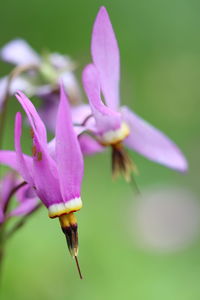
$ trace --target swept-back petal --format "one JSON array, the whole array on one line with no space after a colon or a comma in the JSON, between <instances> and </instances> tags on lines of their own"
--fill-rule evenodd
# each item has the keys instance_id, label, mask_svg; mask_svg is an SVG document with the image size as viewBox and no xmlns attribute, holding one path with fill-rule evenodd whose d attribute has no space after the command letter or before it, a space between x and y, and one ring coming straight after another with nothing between
<instances>
[{"instance_id":1,"label":"swept-back petal","mask_svg":"<svg viewBox=\"0 0 200 300\"><path fill-rule=\"evenodd\" d=\"M6 44L0 51L0 58L3 60L16 65L24 65L31 64L38 65L40 62L40 58L38 54L31 48L25 40L21 39L15 39Z\"/></svg>"},{"instance_id":2,"label":"swept-back petal","mask_svg":"<svg viewBox=\"0 0 200 300\"><path fill-rule=\"evenodd\" d=\"M47 145L45 146L38 138L37 133L36 135L34 131L33 144L33 173L34 183L36 190L37 194L44 204L48 207L53 204L61 203L63 202L59 186L58 174L56 164L49 154L47 150Z\"/></svg>"},{"instance_id":3,"label":"swept-back petal","mask_svg":"<svg viewBox=\"0 0 200 300\"><path fill-rule=\"evenodd\" d=\"M16 97L22 106L27 115L28 118L31 126L33 130L38 137L44 145L47 143L47 138L46 129L43 122L42 121L33 104L32 103L25 94L24 94L20 91L18 91L16 95Z\"/></svg>"},{"instance_id":4,"label":"swept-back petal","mask_svg":"<svg viewBox=\"0 0 200 300\"><path fill-rule=\"evenodd\" d=\"M51 157L56 161L56 138L53 138L48 144L48 152ZM77 136L77 137L81 135L83 132L87 130L85 127L81 126L74 126L73 129L74 127L74 131Z\"/></svg>"},{"instance_id":5,"label":"swept-back petal","mask_svg":"<svg viewBox=\"0 0 200 300\"><path fill-rule=\"evenodd\" d=\"M15 146L16 156L19 172L20 174L24 179L27 182L31 185L33 186L34 184L32 176L32 165L30 168L30 165L27 165L23 155L21 147L21 143L22 125L22 120L21 113L18 112L16 115L15 122Z\"/></svg>"},{"instance_id":6,"label":"swept-back petal","mask_svg":"<svg viewBox=\"0 0 200 300\"><path fill-rule=\"evenodd\" d=\"M28 199L24 202L19 204L19 206L18 206L8 214L9 217L14 216L26 215L32 212L36 207L38 203L38 198L32 198Z\"/></svg>"},{"instance_id":7,"label":"swept-back petal","mask_svg":"<svg viewBox=\"0 0 200 300\"><path fill-rule=\"evenodd\" d=\"M1 164L5 165L11 168L19 173L20 173L20 169L17 158L17 155L15 151L5 150L1 150L0 153L0 164ZM24 154L23 156L26 164L27 165L29 170L31 169L32 163L32 158L29 156Z\"/></svg>"},{"instance_id":8,"label":"swept-back petal","mask_svg":"<svg viewBox=\"0 0 200 300\"><path fill-rule=\"evenodd\" d=\"M178 147L165 135L160 131L151 125L131 111L126 107L122 107L122 114L125 120L130 127L131 133L125 141L126 145L149 159L164 165L170 168L175 169L182 172L186 171L188 167L187 162L184 156Z\"/></svg>"},{"instance_id":9,"label":"swept-back petal","mask_svg":"<svg viewBox=\"0 0 200 300\"><path fill-rule=\"evenodd\" d=\"M118 45L116 39L108 14L105 7L101 7L99 11L94 24L92 36L91 49L93 61L98 70L100 78L101 86L107 105L111 108L117 110L119 106L119 88L120 66L120 61Z\"/></svg>"},{"instance_id":10,"label":"swept-back petal","mask_svg":"<svg viewBox=\"0 0 200 300\"><path fill-rule=\"evenodd\" d=\"M103 133L107 131L114 130L118 129L120 127L121 123L121 117L120 113L117 112L104 105L104 104L101 99L100 94L100 82L98 72L96 68L93 64L88 64L85 68L83 72L83 82L84 88L89 100L90 105L96 121L96 126L99 133Z\"/></svg>"},{"instance_id":11,"label":"swept-back petal","mask_svg":"<svg viewBox=\"0 0 200 300\"><path fill-rule=\"evenodd\" d=\"M56 157L58 168L59 179L61 191L64 202L80 197L80 193L83 174L83 159L81 151L76 134L73 128L72 121L69 104L62 84L61 89L60 102L58 110L57 118L56 131Z\"/></svg>"},{"instance_id":12,"label":"swept-back petal","mask_svg":"<svg viewBox=\"0 0 200 300\"><path fill-rule=\"evenodd\" d=\"M32 174L33 180L33 184L39 197L47 207L53 204L63 202L60 191L58 179L57 169L55 161L52 159L48 152L46 132L46 129L35 108L29 99L22 93L18 91L17 98L26 112L28 118L33 131L32 137L33 143L33 169Z\"/></svg>"},{"instance_id":13,"label":"swept-back petal","mask_svg":"<svg viewBox=\"0 0 200 300\"><path fill-rule=\"evenodd\" d=\"M28 185L26 185L24 186L16 192L16 198L18 202L18 206L10 212L8 216L12 216L25 215L30 213L35 209L38 204L39 200L35 193L34 193L32 188Z\"/></svg>"}]
</instances>

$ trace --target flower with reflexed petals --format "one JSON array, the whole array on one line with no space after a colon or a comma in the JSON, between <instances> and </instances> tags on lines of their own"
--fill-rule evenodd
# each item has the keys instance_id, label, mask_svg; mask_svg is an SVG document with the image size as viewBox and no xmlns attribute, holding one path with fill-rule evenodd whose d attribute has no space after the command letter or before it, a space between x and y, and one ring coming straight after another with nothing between
<instances>
[{"instance_id":1,"label":"flower with reflexed petals","mask_svg":"<svg viewBox=\"0 0 200 300\"><path fill-rule=\"evenodd\" d=\"M9 166L17 171L34 191L48 209L50 219L58 216L63 231L66 237L69 249L71 254L77 261L78 249L78 243L77 222L74 213L82 208L82 203L80 194L81 190L81 185L83 174L83 159L76 133L73 128L71 117L69 104L62 85L61 85L60 102L57 115L55 142L55 150L54 157L51 156L48 146L46 129L35 108L31 102L22 92L18 91L16 96L26 113L31 127L32 147L32 157L23 154L21 147L22 121L21 113L16 113L15 126L15 151L8 151L4 150L0 151L0 162Z\"/></svg>"},{"instance_id":2,"label":"flower with reflexed petals","mask_svg":"<svg viewBox=\"0 0 200 300\"><path fill-rule=\"evenodd\" d=\"M151 160L164 165L170 168L183 172L187 170L187 162L184 156L177 146L166 136L161 132L148 123L127 107L120 107L119 85L120 73L120 61L118 45L108 14L105 8L101 7L95 21L92 34L91 49L93 63L86 66L83 72L83 85L89 101L94 120L90 119L84 124L97 139L102 146L112 146L112 157L113 175L115 176L122 173L128 181L135 167L123 146L127 147L137 152ZM105 103L101 100L101 92L103 96Z\"/></svg>"}]
</instances>

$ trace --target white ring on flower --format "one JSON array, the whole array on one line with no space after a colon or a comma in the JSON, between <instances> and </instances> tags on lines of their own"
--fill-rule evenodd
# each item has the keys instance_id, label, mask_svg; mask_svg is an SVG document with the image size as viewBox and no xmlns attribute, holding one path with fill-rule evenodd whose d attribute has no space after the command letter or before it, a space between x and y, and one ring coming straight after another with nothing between
<instances>
[{"instance_id":1,"label":"white ring on flower","mask_svg":"<svg viewBox=\"0 0 200 300\"><path fill-rule=\"evenodd\" d=\"M58 217L64 214L68 214L68 213L77 211L78 209L79 211L82 206L82 201L80 197L76 197L78 198L74 198L64 203L65 202L50 205L48 208L49 213L49 217L52 218Z\"/></svg>"}]
</instances>

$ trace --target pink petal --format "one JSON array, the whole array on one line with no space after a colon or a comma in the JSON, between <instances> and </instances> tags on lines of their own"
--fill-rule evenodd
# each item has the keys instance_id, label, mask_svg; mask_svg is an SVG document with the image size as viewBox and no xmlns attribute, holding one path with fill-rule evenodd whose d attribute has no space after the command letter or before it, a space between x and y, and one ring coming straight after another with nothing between
<instances>
[{"instance_id":1,"label":"pink petal","mask_svg":"<svg viewBox=\"0 0 200 300\"><path fill-rule=\"evenodd\" d=\"M56 154L58 169L59 179L62 196L65 202L74 198L80 197L80 193L83 174L83 159L81 151L76 134L73 129L72 120L71 116L69 103L65 93L63 85L61 85L61 89L60 102L58 110L56 129Z\"/></svg>"},{"instance_id":2,"label":"pink petal","mask_svg":"<svg viewBox=\"0 0 200 300\"><path fill-rule=\"evenodd\" d=\"M48 152L51 157L55 160L56 160L56 138L53 138L48 144ZM73 129L74 127L74 131L76 135L77 136L81 135L83 132L87 130L85 127L81 126L74 126Z\"/></svg>"},{"instance_id":3,"label":"pink petal","mask_svg":"<svg viewBox=\"0 0 200 300\"><path fill-rule=\"evenodd\" d=\"M36 207L38 204L38 198L27 198L26 201L23 202L19 204L19 206L17 207L8 214L9 217L13 216L17 216L24 215L31 213Z\"/></svg>"},{"instance_id":4,"label":"pink petal","mask_svg":"<svg viewBox=\"0 0 200 300\"><path fill-rule=\"evenodd\" d=\"M31 64L38 65L40 62L40 58L38 54L22 39L15 39L17 40L13 40L7 44L1 49L0 54L1 59L10 63L17 65L24 65Z\"/></svg>"},{"instance_id":5,"label":"pink petal","mask_svg":"<svg viewBox=\"0 0 200 300\"><path fill-rule=\"evenodd\" d=\"M85 128L85 130L90 130L93 132L97 132L96 123L96 122L92 114L92 111L90 105L86 104L79 104L81 105L71 107L71 113L74 126L75 130L79 127ZM84 124L84 126L80 126L82 124ZM79 126L75 126L78 125L80 125Z\"/></svg>"},{"instance_id":6,"label":"pink petal","mask_svg":"<svg viewBox=\"0 0 200 300\"><path fill-rule=\"evenodd\" d=\"M182 172L186 171L188 167L187 162L184 156L177 146L166 136L160 131L135 114L135 113L131 111L126 107L122 107L122 114L124 119L130 127L131 133L129 137L125 140L125 144L129 147L148 158L149 159L164 165L170 168L175 169Z\"/></svg>"},{"instance_id":7,"label":"pink petal","mask_svg":"<svg viewBox=\"0 0 200 300\"><path fill-rule=\"evenodd\" d=\"M94 64L98 70L100 77L101 87L107 104L111 109L117 110L119 106L119 88L120 66L120 62L119 51L117 41L107 12L105 7L101 7L96 18L93 29L91 46L91 50Z\"/></svg>"},{"instance_id":8,"label":"pink petal","mask_svg":"<svg viewBox=\"0 0 200 300\"><path fill-rule=\"evenodd\" d=\"M1 150L0 153L0 163L7 166L11 168L19 173L20 173L20 168L18 164L18 162L17 155L15 151L3 150ZM31 169L32 163L32 158L29 156L24 154L23 156L26 164L28 167L28 169Z\"/></svg>"},{"instance_id":9,"label":"pink petal","mask_svg":"<svg viewBox=\"0 0 200 300\"><path fill-rule=\"evenodd\" d=\"M98 74L97 70L93 64L87 65L83 72L83 82L84 88L89 100L90 105L96 121L96 125L99 132L99 133L103 133L110 130L115 130L119 128L121 124L121 115L117 112L112 110L108 107L104 105L101 99L100 94L100 83Z\"/></svg>"},{"instance_id":10,"label":"pink petal","mask_svg":"<svg viewBox=\"0 0 200 300\"><path fill-rule=\"evenodd\" d=\"M88 118L92 113L91 108L89 104L79 104L81 105L73 106L71 108L71 112L73 123L78 124L82 124L86 118Z\"/></svg>"},{"instance_id":11,"label":"pink petal","mask_svg":"<svg viewBox=\"0 0 200 300\"><path fill-rule=\"evenodd\" d=\"M25 185L19 189L16 193L16 199L19 204L24 202L28 199L33 198L37 198L37 196L35 192L35 188L34 190L30 185L27 184Z\"/></svg>"},{"instance_id":12,"label":"pink petal","mask_svg":"<svg viewBox=\"0 0 200 300\"><path fill-rule=\"evenodd\" d=\"M105 147L104 147L98 143L95 139L90 136L86 134L83 134L79 136L79 142L83 155L92 155L101 152L105 150Z\"/></svg>"},{"instance_id":13,"label":"pink petal","mask_svg":"<svg viewBox=\"0 0 200 300\"><path fill-rule=\"evenodd\" d=\"M22 93L18 92L17 98L21 104L25 111L29 120L31 126L33 130L33 175L34 187L36 188L36 192L39 197L47 207L52 204L57 203L63 202L62 199L59 186L57 170L56 164L55 162L48 153L46 130L44 125L31 101Z\"/></svg>"},{"instance_id":14,"label":"pink petal","mask_svg":"<svg viewBox=\"0 0 200 300\"><path fill-rule=\"evenodd\" d=\"M16 95L16 97L22 106L27 115L28 118L31 126L33 130L41 140L43 144L46 144L47 142L47 138L46 129L34 106L30 100L26 97L26 95L19 91L18 91Z\"/></svg>"},{"instance_id":15,"label":"pink petal","mask_svg":"<svg viewBox=\"0 0 200 300\"><path fill-rule=\"evenodd\" d=\"M20 142L22 131L22 120L21 113L18 112L16 115L15 122L15 145L16 155L18 166L19 172L26 182L33 186L33 179L31 174L32 172L32 165L31 167L27 165L22 152L21 145L21 140Z\"/></svg>"},{"instance_id":16,"label":"pink petal","mask_svg":"<svg viewBox=\"0 0 200 300\"><path fill-rule=\"evenodd\" d=\"M36 188L36 192L39 197L47 207L53 204L63 202L59 187L58 174L56 164L49 154L47 150L47 144L45 147L38 138L36 134L33 139L34 151L33 156L34 154L33 161L33 173L34 183Z\"/></svg>"}]
</instances>

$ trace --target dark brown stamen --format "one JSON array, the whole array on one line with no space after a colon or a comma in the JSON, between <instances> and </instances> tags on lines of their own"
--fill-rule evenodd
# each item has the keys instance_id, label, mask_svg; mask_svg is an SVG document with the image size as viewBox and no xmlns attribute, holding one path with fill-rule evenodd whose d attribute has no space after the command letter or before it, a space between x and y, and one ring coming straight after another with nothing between
<instances>
[{"instance_id":1,"label":"dark brown stamen","mask_svg":"<svg viewBox=\"0 0 200 300\"><path fill-rule=\"evenodd\" d=\"M73 224L66 227L62 227L62 230L65 235L69 251L73 258L76 254L77 256L78 248L78 234L77 225Z\"/></svg>"},{"instance_id":2,"label":"dark brown stamen","mask_svg":"<svg viewBox=\"0 0 200 300\"><path fill-rule=\"evenodd\" d=\"M65 235L69 251L71 255L76 261L76 263L80 278L82 279L82 275L80 269L77 257L78 253L78 227L76 219L73 212L68 214L66 214L59 217L60 224L63 232Z\"/></svg>"},{"instance_id":3,"label":"dark brown stamen","mask_svg":"<svg viewBox=\"0 0 200 300\"><path fill-rule=\"evenodd\" d=\"M131 176L132 172L136 172L137 174L137 169L131 158L129 157L128 153L124 148L122 143L112 144L112 171L113 177L114 179L121 175L125 178L126 181L130 182L131 180Z\"/></svg>"}]
</instances>

